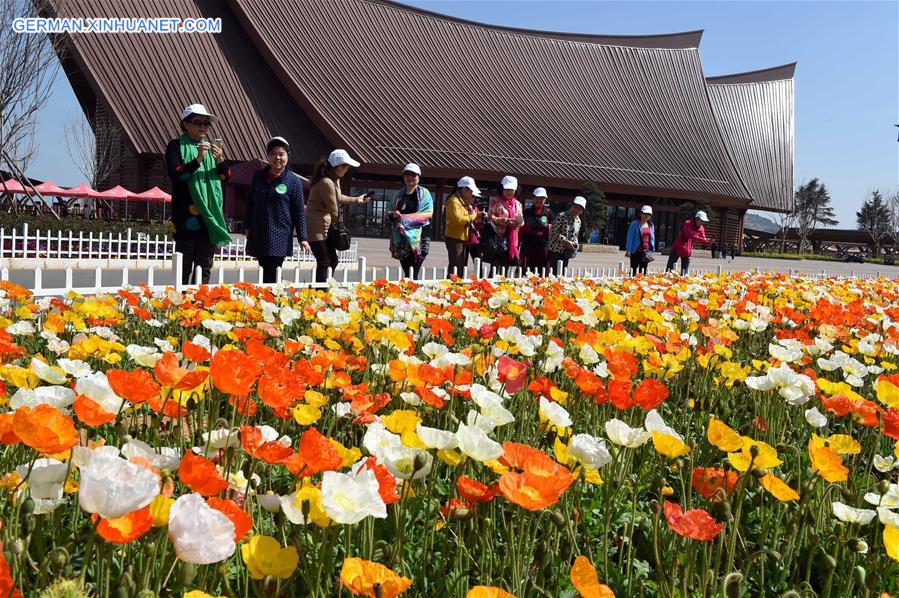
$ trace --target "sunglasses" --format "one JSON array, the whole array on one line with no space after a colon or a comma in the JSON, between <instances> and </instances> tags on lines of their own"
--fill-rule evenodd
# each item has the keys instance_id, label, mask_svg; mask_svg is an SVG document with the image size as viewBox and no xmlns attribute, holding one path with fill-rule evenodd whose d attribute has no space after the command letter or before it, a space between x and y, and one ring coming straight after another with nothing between
<instances>
[{"instance_id":1,"label":"sunglasses","mask_svg":"<svg viewBox=\"0 0 899 598\"><path fill-rule=\"evenodd\" d=\"M416 173L411 171L407 171L403 173L403 176L420 176Z\"/></svg>"},{"instance_id":2,"label":"sunglasses","mask_svg":"<svg viewBox=\"0 0 899 598\"><path fill-rule=\"evenodd\" d=\"M189 121L192 124L199 127L211 127L211 122L209 121L197 119L194 119Z\"/></svg>"}]
</instances>

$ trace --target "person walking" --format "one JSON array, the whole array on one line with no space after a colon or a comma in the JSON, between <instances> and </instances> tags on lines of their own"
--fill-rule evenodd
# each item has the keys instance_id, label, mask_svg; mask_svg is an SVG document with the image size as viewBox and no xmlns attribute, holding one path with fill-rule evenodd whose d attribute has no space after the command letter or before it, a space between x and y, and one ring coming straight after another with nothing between
<instances>
[{"instance_id":1,"label":"person walking","mask_svg":"<svg viewBox=\"0 0 899 598\"><path fill-rule=\"evenodd\" d=\"M328 157L317 164L310 181L310 190L306 208L306 223L310 247L316 259L315 282L326 282L329 268L334 273L339 262L336 248L333 242L329 242L329 234L331 227L337 224L342 206L348 204L364 204L370 200L372 193L360 196L347 196L342 193L340 187L340 180L348 171L350 167L357 167L361 164L355 160L343 149L335 149Z\"/></svg>"},{"instance_id":2,"label":"person walking","mask_svg":"<svg viewBox=\"0 0 899 598\"><path fill-rule=\"evenodd\" d=\"M652 253L655 249L654 225L651 220L653 213L652 206L644 205L641 209L640 215L632 221L627 235L625 256L630 258L631 276L635 276L640 272L646 275L648 264L654 259Z\"/></svg>"},{"instance_id":3,"label":"person walking","mask_svg":"<svg viewBox=\"0 0 899 598\"><path fill-rule=\"evenodd\" d=\"M202 104L193 104L184 108L180 116L181 136L169 141L166 147L165 160L168 175L172 182L172 213L171 224L174 229L175 251L182 254L182 284L192 284L196 267L201 267L203 284L209 283L216 248L228 245L232 240L225 221L222 209L223 203L222 183L230 178L231 170L225 161L221 141L216 139L216 143L210 143L207 136L216 119Z\"/></svg>"},{"instance_id":4,"label":"person walking","mask_svg":"<svg viewBox=\"0 0 899 598\"><path fill-rule=\"evenodd\" d=\"M247 253L257 258L263 273L263 283L277 283L277 271L283 264L285 257L293 254L293 233L304 250L311 252L307 237L304 197L302 179L296 174L287 169L290 151L289 143L282 137L274 137L267 142L266 153L269 164L254 173L246 199L244 226Z\"/></svg>"},{"instance_id":5,"label":"person walking","mask_svg":"<svg viewBox=\"0 0 899 598\"><path fill-rule=\"evenodd\" d=\"M492 226L497 242L489 253L493 255L482 255L483 259L490 262L493 269L519 265L520 261L519 238L519 231L523 224L523 211L521 205L516 196L518 182L516 177L508 175L501 180L501 192L500 196L492 198L488 207L488 221ZM485 231L489 237L490 231Z\"/></svg>"},{"instance_id":6,"label":"person walking","mask_svg":"<svg viewBox=\"0 0 899 598\"><path fill-rule=\"evenodd\" d=\"M542 273L547 265L547 248L553 217L552 211L545 205L548 195L546 189L542 187L538 187L532 192L533 202L532 206L525 209L523 213L523 226L521 230L521 244L520 251L522 266L534 273Z\"/></svg>"},{"instance_id":7,"label":"person walking","mask_svg":"<svg viewBox=\"0 0 899 598\"><path fill-rule=\"evenodd\" d=\"M391 227L390 251L392 256L400 261L404 275L412 274L413 279L418 279L421 267L429 251L431 231L431 221L433 210L433 200L429 191L420 185L421 169L416 163L409 163L403 169L404 186L397 194L393 203L393 210L387 214Z\"/></svg>"},{"instance_id":8,"label":"person walking","mask_svg":"<svg viewBox=\"0 0 899 598\"><path fill-rule=\"evenodd\" d=\"M559 214L555 219L550 233L550 237L547 247L547 259L554 275L560 275L568 266L569 260L575 256L579 246L578 238L581 225L581 215L586 207L586 199L582 196L577 196L568 210ZM562 270L557 269L560 261L562 265Z\"/></svg>"},{"instance_id":9,"label":"person walking","mask_svg":"<svg viewBox=\"0 0 899 598\"><path fill-rule=\"evenodd\" d=\"M448 257L448 276L462 276L468 260L469 249L475 223L484 217L485 212L478 210L475 204L476 198L481 196L481 192L471 177L465 176L458 180L455 191L450 195L445 204L444 229L444 236Z\"/></svg>"},{"instance_id":10,"label":"person walking","mask_svg":"<svg viewBox=\"0 0 899 598\"><path fill-rule=\"evenodd\" d=\"M713 241L706 237L703 223L709 222L708 217L704 211L699 210L692 219L685 221L681 228L679 233L673 244L666 267L666 271L672 271L679 258L681 262L681 275L687 275L694 243L709 247Z\"/></svg>"}]
</instances>

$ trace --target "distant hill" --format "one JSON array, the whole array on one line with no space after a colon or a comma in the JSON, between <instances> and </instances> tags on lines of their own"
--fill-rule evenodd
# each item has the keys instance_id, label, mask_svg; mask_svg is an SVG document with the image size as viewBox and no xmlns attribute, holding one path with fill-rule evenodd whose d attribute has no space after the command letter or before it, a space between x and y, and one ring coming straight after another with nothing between
<instances>
[{"instance_id":1,"label":"distant hill","mask_svg":"<svg viewBox=\"0 0 899 598\"><path fill-rule=\"evenodd\" d=\"M755 230L759 230L771 233L777 233L781 228L773 221L768 218L752 212L746 212L744 227Z\"/></svg>"}]
</instances>

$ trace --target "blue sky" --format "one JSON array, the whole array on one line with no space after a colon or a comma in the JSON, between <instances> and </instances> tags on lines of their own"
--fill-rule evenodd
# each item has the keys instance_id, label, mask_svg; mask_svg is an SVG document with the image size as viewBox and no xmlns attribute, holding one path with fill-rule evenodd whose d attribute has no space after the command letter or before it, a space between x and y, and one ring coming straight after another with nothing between
<instances>
[{"instance_id":1,"label":"blue sky","mask_svg":"<svg viewBox=\"0 0 899 598\"><path fill-rule=\"evenodd\" d=\"M454 16L499 25L537 29L606 34L649 34L705 29L700 49L706 76L715 76L796 62L796 184L817 175L828 186L841 227L855 226L855 212L870 189L896 190L899 185L898 129L892 125L899 122L899 3L892 1L875 2L763 1L654 2L587 1L405 0L407 4ZM62 184L75 184L83 179L69 159L62 140L65 123L81 113L67 80L60 74L48 105L39 118L38 156L28 171L32 176Z\"/></svg>"}]
</instances>

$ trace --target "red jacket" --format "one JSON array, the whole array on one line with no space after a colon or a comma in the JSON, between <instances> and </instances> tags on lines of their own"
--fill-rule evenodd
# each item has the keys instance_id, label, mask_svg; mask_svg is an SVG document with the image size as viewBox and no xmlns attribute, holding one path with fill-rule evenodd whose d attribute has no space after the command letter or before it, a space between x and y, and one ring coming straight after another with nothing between
<instances>
[{"instance_id":1,"label":"red jacket","mask_svg":"<svg viewBox=\"0 0 899 598\"><path fill-rule=\"evenodd\" d=\"M690 257L692 254L694 241L702 245L710 245L711 241L705 235L704 226L700 224L697 229L694 225L694 219L690 219L683 224L679 233L672 246L672 252L679 257Z\"/></svg>"}]
</instances>

